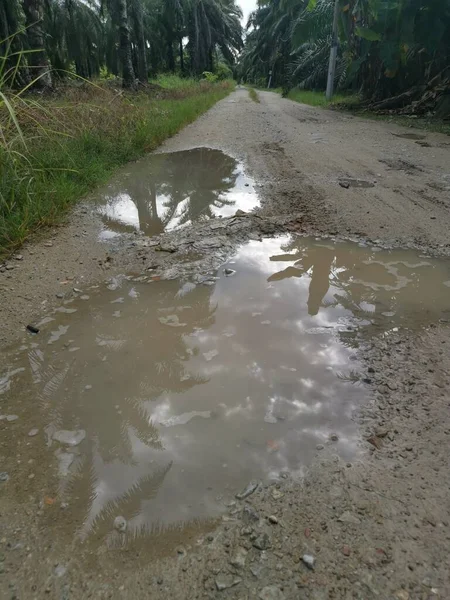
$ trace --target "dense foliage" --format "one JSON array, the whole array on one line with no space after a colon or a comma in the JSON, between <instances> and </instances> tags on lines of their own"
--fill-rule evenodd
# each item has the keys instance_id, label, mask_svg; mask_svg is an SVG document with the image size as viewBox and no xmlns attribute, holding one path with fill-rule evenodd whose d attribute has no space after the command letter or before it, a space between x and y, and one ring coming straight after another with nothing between
<instances>
[{"instance_id":1,"label":"dense foliage","mask_svg":"<svg viewBox=\"0 0 450 600\"><path fill-rule=\"evenodd\" d=\"M86 79L108 74L122 76L125 87L135 87L137 82L147 82L148 77L164 71L200 75L205 71L216 72L223 77L231 75L230 68L242 46L241 12L234 0L0 0L0 75L11 83L23 85L24 81L34 81L34 85L51 86L55 78L62 77L70 71Z\"/></svg>"},{"instance_id":2,"label":"dense foliage","mask_svg":"<svg viewBox=\"0 0 450 600\"><path fill-rule=\"evenodd\" d=\"M338 4L340 43L335 83L338 89L356 92L376 106L397 108L413 101L421 102L425 93L435 94L434 108L444 114L450 113L450 0L336 0ZM243 80L266 86L272 71L272 85L286 88L297 86L306 89L325 90L331 40L334 0L259 0L258 9L250 16L245 49L241 57L240 72ZM383 101L388 98L392 99L390 103Z\"/></svg>"}]
</instances>

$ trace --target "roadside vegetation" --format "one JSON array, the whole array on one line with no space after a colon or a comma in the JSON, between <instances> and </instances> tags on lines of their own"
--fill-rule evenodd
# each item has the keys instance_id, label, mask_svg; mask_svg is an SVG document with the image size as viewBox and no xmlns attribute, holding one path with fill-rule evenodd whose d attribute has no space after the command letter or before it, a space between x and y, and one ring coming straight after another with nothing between
<instances>
[{"instance_id":1,"label":"roadside vegetation","mask_svg":"<svg viewBox=\"0 0 450 600\"><path fill-rule=\"evenodd\" d=\"M249 87L248 89L250 98L255 102L258 103L260 102L260 99L256 90L254 87Z\"/></svg>"},{"instance_id":2,"label":"roadside vegetation","mask_svg":"<svg viewBox=\"0 0 450 600\"><path fill-rule=\"evenodd\" d=\"M245 48L240 58L239 75L244 83L266 87L270 77L273 88L281 87L285 96L293 89L296 100L303 91L325 92L332 35L333 12L336 5L338 20L338 49L335 88L339 94L349 94L358 96L360 107L381 114L398 114L444 120L450 116L450 0L285 0L268 0L260 3L249 19ZM312 102L317 96L303 96Z\"/></svg>"},{"instance_id":3,"label":"roadside vegetation","mask_svg":"<svg viewBox=\"0 0 450 600\"><path fill-rule=\"evenodd\" d=\"M59 97L42 98L14 96L6 97L10 108L14 113L14 117L0 99L0 124L2 135L0 142L0 255L10 252L18 246L34 231L57 222L74 202L100 183L106 180L117 167L154 149L163 141L194 120L235 87L233 81L213 82L180 79L170 76L170 87L162 87L139 93L123 94L120 89L84 83L66 87Z\"/></svg>"},{"instance_id":4,"label":"roadside vegetation","mask_svg":"<svg viewBox=\"0 0 450 600\"><path fill-rule=\"evenodd\" d=\"M34 231L58 221L71 204L109 176L120 165L156 148L162 141L196 118L233 89L233 68L238 53L243 47L240 9L234 0L69 0L0 0L0 255L13 251Z\"/></svg>"}]
</instances>

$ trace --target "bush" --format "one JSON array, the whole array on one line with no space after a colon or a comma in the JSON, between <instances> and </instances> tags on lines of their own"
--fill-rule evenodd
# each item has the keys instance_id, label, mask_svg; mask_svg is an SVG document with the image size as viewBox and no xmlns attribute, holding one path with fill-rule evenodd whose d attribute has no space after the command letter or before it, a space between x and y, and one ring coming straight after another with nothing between
<instances>
[{"instance_id":1,"label":"bush","mask_svg":"<svg viewBox=\"0 0 450 600\"><path fill-rule=\"evenodd\" d=\"M216 68L215 73L217 76L219 80L233 79L233 73L231 69L226 63L220 62L219 62Z\"/></svg>"},{"instance_id":2,"label":"bush","mask_svg":"<svg viewBox=\"0 0 450 600\"><path fill-rule=\"evenodd\" d=\"M209 83L214 83L218 81L218 77L217 75L213 73L208 71L204 71L203 74L203 79Z\"/></svg>"}]
</instances>

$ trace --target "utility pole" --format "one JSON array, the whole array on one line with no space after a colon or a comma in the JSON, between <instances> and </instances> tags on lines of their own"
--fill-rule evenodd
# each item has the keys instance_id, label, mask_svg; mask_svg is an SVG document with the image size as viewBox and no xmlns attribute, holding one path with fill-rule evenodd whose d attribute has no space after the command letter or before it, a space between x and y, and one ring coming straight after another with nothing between
<instances>
[{"instance_id":1,"label":"utility pole","mask_svg":"<svg viewBox=\"0 0 450 600\"><path fill-rule=\"evenodd\" d=\"M332 98L333 94L334 82L336 66L336 62L338 47L338 28L339 6L339 0L335 0L334 9L333 23L332 30L332 37L330 55L328 72L326 94L326 99L329 100Z\"/></svg>"}]
</instances>

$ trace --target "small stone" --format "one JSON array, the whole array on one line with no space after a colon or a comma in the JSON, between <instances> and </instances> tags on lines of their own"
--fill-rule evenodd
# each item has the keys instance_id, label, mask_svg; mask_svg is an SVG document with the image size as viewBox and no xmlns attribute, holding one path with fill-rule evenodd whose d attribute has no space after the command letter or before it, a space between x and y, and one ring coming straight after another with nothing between
<instances>
[{"instance_id":1,"label":"small stone","mask_svg":"<svg viewBox=\"0 0 450 600\"><path fill-rule=\"evenodd\" d=\"M253 480L242 491L235 496L238 500L242 500L246 498L255 492L259 486L259 482L254 480Z\"/></svg>"},{"instance_id":2,"label":"small stone","mask_svg":"<svg viewBox=\"0 0 450 600\"><path fill-rule=\"evenodd\" d=\"M9 270L13 270L14 269L14 265L8 264L7 264L5 268L9 271Z\"/></svg>"},{"instance_id":3,"label":"small stone","mask_svg":"<svg viewBox=\"0 0 450 600\"><path fill-rule=\"evenodd\" d=\"M0 472L0 483L5 482L9 480L9 476L7 472Z\"/></svg>"},{"instance_id":4,"label":"small stone","mask_svg":"<svg viewBox=\"0 0 450 600\"><path fill-rule=\"evenodd\" d=\"M250 505L246 505L243 510L242 515L243 520L247 522L247 523L260 521L259 520L259 515Z\"/></svg>"},{"instance_id":5,"label":"small stone","mask_svg":"<svg viewBox=\"0 0 450 600\"><path fill-rule=\"evenodd\" d=\"M314 556L308 554L304 554L302 557L302 561L309 569L313 570L314 568L315 560Z\"/></svg>"},{"instance_id":6,"label":"small stone","mask_svg":"<svg viewBox=\"0 0 450 600\"><path fill-rule=\"evenodd\" d=\"M30 437L34 437L35 436L39 433L39 429L37 428L33 428L28 432L28 436Z\"/></svg>"},{"instance_id":7,"label":"small stone","mask_svg":"<svg viewBox=\"0 0 450 600\"><path fill-rule=\"evenodd\" d=\"M375 436L379 438L383 438L386 437L390 430L388 428L384 428L380 427L381 428L377 428L375 432Z\"/></svg>"},{"instance_id":8,"label":"small stone","mask_svg":"<svg viewBox=\"0 0 450 600\"><path fill-rule=\"evenodd\" d=\"M55 569L54 572L55 576L57 577L61 577L66 573L67 569L65 566L58 564Z\"/></svg>"},{"instance_id":9,"label":"small stone","mask_svg":"<svg viewBox=\"0 0 450 600\"><path fill-rule=\"evenodd\" d=\"M253 546L259 550L263 551L268 549L271 547L271 543L269 535L267 533L263 533L255 539L253 543Z\"/></svg>"},{"instance_id":10,"label":"small stone","mask_svg":"<svg viewBox=\"0 0 450 600\"><path fill-rule=\"evenodd\" d=\"M317 444L316 446L316 450L320 451L324 449L324 445L320 444Z\"/></svg>"},{"instance_id":11,"label":"small stone","mask_svg":"<svg viewBox=\"0 0 450 600\"><path fill-rule=\"evenodd\" d=\"M349 511L345 511L338 519L338 521L345 523L359 524L360 520L353 514Z\"/></svg>"},{"instance_id":12,"label":"small stone","mask_svg":"<svg viewBox=\"0 0 450 600\"><path fill-rule=\"evenodd\" d=\"M276 500L277 500L281 498L284 496L284 495L285 494L276 488L275 487L272 491L272 498Z\"/></svg>"},{"instance_id":13,"label":"small stone","mask_svg":"<svg viewBox=\"0 0 450 600\"><path fill-rule=\"evenodd\" d=\"M369 373L375 373L375 369L373 367L369 367L368 370Z\"/></svg>"},{"instance_id":14,"label":"small stone","mask_svg":"<svg viewBox=\"0 0 450 600\"><path fill-rule=\"evenodd\" d=\"M373 445L376 449L380 449L382 445L382 443L381 439L374 435L375 436L370 436L367 440L369 443Z\"/></svg>"},{"instance_id":15,"label":"small stone","mask_svg":"<svg viewBox=\"0 0 450 600\"><path fill-rule=\"evenodd\" d=\"M44 243L44 246L47 247L51 247L53 246L53 242L52 241L48 241Z\"/></svg>"},{"instance_id":16,"label":"small stone","mask_svg":"<svg viewBox=\"0 0 450 600\"><path fill-rule=\"evenodd\" d=\"M73 431L67 430L58 430L53 435L53 439L60 442L60 443L65 444L71 446L76 446L82 442L86 436L86 432L83 430L77 430Z\"/></svg>"},{"instance_id":17,"label":"small stone","mask_svg":"<svg viewBox=\"0 0 450 600\"><path fill-rule=\"evenodd\" d=\"M7 421L10 422L16 421L19 417L16 415L7 415L6 418Z\"/></svg>"},{"instance_id":18,"label":"small stone","mask_svg":"<svg viewBox=\"0 0 450 600\"><path fill-rule=\"evenodd\" d=\"M247 213L244 211L240 209L238 209L235 213L234 217L235 216L238 217L243 216L247 216Z\"/></svg>"},{"instance_id":19,"label":"small stone","mask_svg":"<svg viewBox=\"0 0 450 600\"><path fill-rule=\"evenodd\" d=\"M278 524L278 519L275 515L271 515L268 517L268 521L273 524Z\"/></svg>"},{"instance_id":20,"label":"small stone","mask_svg":"<svg viewBox=\"0 0 450 600\"><path fill-rule=\"evenodd\" d=\"M127 527L127 523L126 519L122 516L117 516L114 520L113 524L115 529L120 532L122 533L126 531Z\"/></svg>"},{"instance_id":21,"label":"small stone","mask_svg":"<svg viewBox=\"0 0 450 600\"><path fill-rule=\"evenodd\" d=\"M56 298L61 299L65 298L64 297L64 294L62 293L57 293L56 296Z\"/></svg>"},{"instance_id":22,"label":"small stone","mask_svg":"<svg viewBox=\"0 0 450 600\"><path fill-rule=\"evenodd\" d=\"M305 537L308 538L311 536L311 530L309 528L305 528L304 533Z\"/></svg>"},{"instance_id":23,"label":"small stone","mask_svg":"<svg viewBox=\"0 0 450 600\"><path fill-rule=\"evenodd\" d=\"M174 253L178 250L174 247L169 245L161 245L155 248L156 252L157 251L169 253Z\"/></svg>"},{"instance_id":24,"label":"small stone","mask_svg":"<svg viewBox=\"0 0 450 600\"><path fill-rule=\"evenodd\" d=\"M231 564L232 565L238 568L243 568L245 567L246 559L248 553L246 549L239 547L236 551L230 562Z\"/></svg>"},{"instance_id":25,"label":"small stone","mask_svg":"<svg viewBox=\"0 0 450 600\"><path fill-rule=\"evenodd\" d=\"M235 270L227 268L226 267L223 271L226 276L231 276L235 274L236 272Z\"/></svg>"},{"instance_id":26,"label":"small stone","mask_svg":"<svg viewBox=\"0 0 450 600\"><path fill-rule=\"evenodd\" d=\"M341 549L342 554L347 557L350 556L351 551L349 546L348 545L344 545Z\"/></svg>"},{"instance_id":27,"label":"small stone","mask_svg":"<svg viewBox=\"0 0 450 600\"><path fill-rule=\"evenodd\" d=\"M73 290L74 293L80 293L81 295L82 291L82 290L78 288L74 287Z\"/></svg>"},{"instance_id":28,"label":"small stone","mask_svg":"<svg viewBox=\"0 0 450 600\"><path fill-rule=\"evenodd\" d=\"M408 591L403 589L401 589L394 592L394 597L398 600L409 600L409 596L410 598Z\"/></svg>"},{"instance_id":29,"label":"small stone","mask_svg":"<svg viewBox=\"0 0 450 600\"><path fill-rule=\"evenodd\" d=\"M15 260L20 261L24 260L23 259L23 255L19 254L14 256Z\"/></svg>"},{"instance_id":30,"label":"small stone","mask_svg":"<svg viewBox=\"0 0 450 600\"><path fill-rule=\"evenodd\" d=\"M285 596L278 586L269 585L262 589L258 596L262 600L284 600Z\"/></svg>"},{"instance_id":31,"label":"small stone","mask_svg":"<svg viewBox=\"0 0 450 600\"><path fill-rule=\"evenodd\" d=\"M339 436L335 433L333 433L331 434L329 439L333 442L337 442L339 440Z\"/></svg>"},{"instance_id":32,"label":"small stone","mask_svg":"<svg viewBox=\"0 0 450 600\"><path fill-rule=\"evenodd\" d=\"M225 574L221 574L217 576L215 581L217 590L220 591L233 587L239 584L242 580L241 578L230 575Z\"/></svg>"},{"instance_id":33,"label":"small stone","mask_svg":"<svg viewBox=\"0 0 450 600\"><path fill-rule=\"evenodd\" d=\"M39 333L39 329L33 325L32 324L28 324L26 327L27 330L34 334L35 334Z\"/></svg>"},{"instance_id":34,"label":"small stone","mask_svg":"<svg viewBox=\"0 0 450 600\"><path fill-rule=\"evenodd\" d=\"M163 583L163 579L162 577L158 577L156 581L158 585L162 585Z\"/></svg>"}]
</instances>

